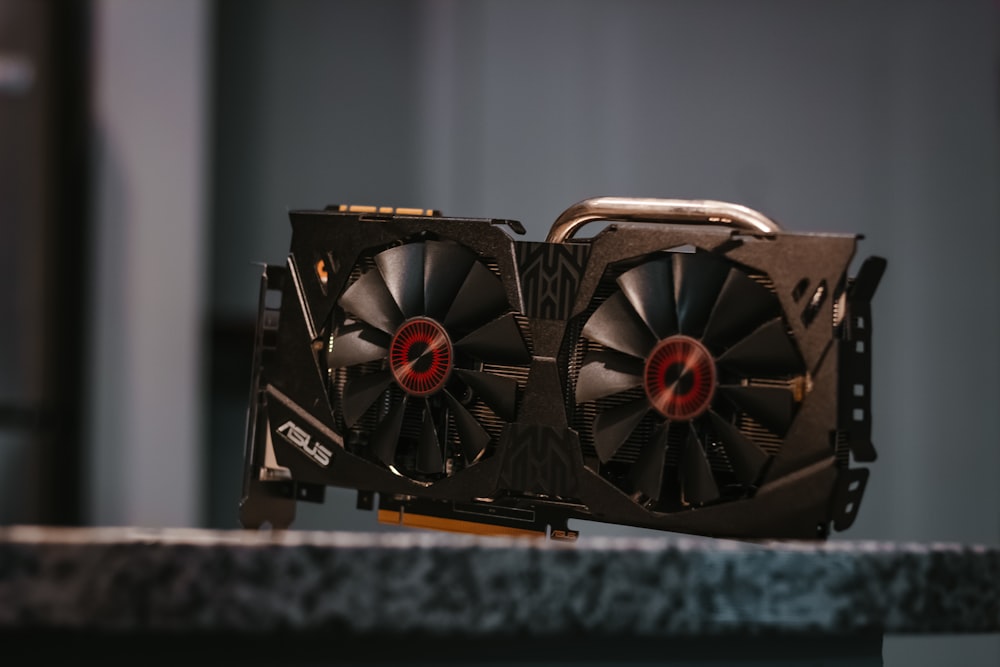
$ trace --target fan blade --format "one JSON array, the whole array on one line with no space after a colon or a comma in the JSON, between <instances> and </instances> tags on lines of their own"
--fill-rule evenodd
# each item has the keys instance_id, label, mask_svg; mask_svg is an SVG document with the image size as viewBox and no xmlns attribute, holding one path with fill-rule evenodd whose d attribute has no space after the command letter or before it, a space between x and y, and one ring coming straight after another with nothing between
<instances>
[{"instance_id":1,"label":"fan blade","mask_svg":"<svg viewBox=\"0 0 1000 667\"><path fill-rule=\"evenodd\" d=\"M418 471L426 473L439 473L443 471L444 465L437 432L434 426L429 406L425 399L425 404L418 446L416 465Z\"/></svg>"},{"instance_id":2,"label":"fan blade","mask_svg":"<svg viewBox=\"0 0 1000 667\"><path fill-rule=\"evenodd\" d=\"M403 423L408 395L404 394L401 400L392 406L389 412L379 423L371 435L369 445L378 459L388 466L393 464L396 450Z\"/></svg>"},{"instance_id":3,"label":"fan blade","mask_svg":"<svg viewBox=\"0 0 1000 667\"><path fill-rule=\"evenodd\" d=\"M455 368L454 372L463 381L490 407L497 416L508 422L514 422L515 416L517 381L513 379L488 373Z\"/></svg>"},{"instance_id":4,"label":"fan blade","mask_svg":"<svg viewBox=\"0 0 1000 667\"><path fill-rule=\"evenodd\" d=\"M474 261L463 284L456 295L443 322L447 328L470 328L491 320L509 308L506 292L499 278L480 262Z\"/></svg>"},{"instance_id":5,"label":"fan blade","mask_svg":"<svg viewBox=\"0 0 1000 667\"><path fill-rule=\"evenodd\" d=\"M709 411L708 415L715 435L719 438L736 475L740 482L747 484L753 484L757 480L768 457L761 449L734 426L713 411Z\"/></svg>"},{"instance_id":6,"label":"fan blade","mask_svg":"<svg viewBox=\"0 0 1000 667\"><path fill-rule=\"evenodd\" d=\"M490 437L472 414L456 399L446 390L443 393L449 408L454 418L463 454L468 463L473 463L481 456L489 442Z\"/></svg>"},{"instance_id":7,"label":"fan blade","mask_svg":"<svg viewBox=\"0 0 1000 667\"><path fill-rule=\"evenodd\" d=\"M389 338L385 333L362 324L354 324L342 328L332 343L332 349L328 356L327 361L329 368L341 368L355 365L388 357Z\"/></svg>"},{"instance_id":8,"label":"fan blade","mask_svg":"<svg viewBox=\"0 0 1000 667\"><path fill-rule=\"evenodd\" d=\"M672 265L670 257L661 257L633 268L618 277L617 283L626 296L629 302L657 339L662 339L677 333L676 309L673 293Z\"/></svg>"},{"instance_id":9,"label":"fan blade","mask_svg":"<svg viewBox=\"0 0 1000 667\"><path fill-rule=\"evenodd\" d=\"M513 312L508 313L475 330L454 344L455 349L487 363L518 365L526 364L531 361Z\"/></svg>"},{"instance_id":10,"label":"fan blade","mask_svg":"<svg viewBox=\"0 0 1000 667\"><path fill-rule=\"evenodd\" d=\"M681 334L697 338L701 337L716 299L729 270L727 263L711 255L700 253L674 253L674 282L679 328Z\"/></svg>"},{"instance_id":11,"label":"fan blade","mask_svg":"<svg viewBox=\"0 0 1000 667\"><path fill-rule=\"evenodd\" d=\"M667 429L666 425L661 425L654 433L650 442L643 446L636 461L629 470L628 479L633 489L652 499L660 499L667 444Z\"/></svg>"},{"instance_id":12,"label":"fan blade","mask_svg":"<svg viewBox=\"0 0 1000 667\"><path fill-rule=\"evenodd\" d=\"M643 381L643 365L641 361L612 351L593 351L588 353L579 372L576 387L576 401L580 403L594 400L639 386Z\"/></svg>"},{"instance_id":13,"label":"fan blade","mask_svg":"<svg viewBox=\"0 0 1000 667\"><path fill-rule=\"evenodd\" d=\"M424 313L434 319L443 320L451 304L462 285L475 259L473 254L458 244L438 241L427 241L425 245L424 266Z\"/></svg>"},{"instance_id":14,"label":"fan blade","mask_svg":"<svg viewBox=\"0 0 1000 667\"><path fill-rule=\"evenodd\" d=\"M733 268L729 272L704 331L703 340L706 344L717 349L724 349L750 332L759 324L781 314L781 308L777 297L766 288L749 277L741 270Z\"/></svg>"},{"instance_id":15,"label":"fan blade","mask_svg":"<svg viewBox=\"0 0 1000 667\"><path fill-rule=\"evenodd\" d=\"M390 292L378 271L368 271L363 274L350 286L346 289L339 299L339 303L342 308L361 320L391 335L403 321L403 316Z\"/></svg>"},{"instance_id":16,"label":"fan blade","mask_svg":"<svg viewBox=\"0 0 1000 667\"><path fill-rule=\"evenodd\" d=\"M803 363L789 335L781 318L777 317L759 327L748 336L731 347L717 359L717 363L739 372L746 377L778 377L803 373Z\"/></svg>"},{"instance_id":17,"label":"fan blade","mask_svg":"<svg viewBox=\"0 0 1000 667\"><path fill-rule=\"evenodd\" d=\"M424 247L422 243L410 243L388 249L375 256L374 260L388 288L404 317L408 318L423 314L424 304L423 284L424 270Z\"/></svg>"},{"instance_id":18,"label":"fan blade","mask_svg":"<svg viewBox=\"0 0 1000 667\"><path fill-rule=\"evenodd\" d=\"M786 388L765 386L720 385L718 390L739 408L747 412L757 421L767 428L780 436L784 436L791 423L795 403L792 391Z\"/></svg>"},{"instance_id":19,"label":"fan blade","mask_svg":"<svg viewBox=\"0 0 1000 667\"><path fill-rule=\"evenodd\" d=\"M718 498L720 493L703 447L693 429L689 429L688 437L682 453L679 472L682 492L682 503L699 505Z\"/></svg>"},{"instance_id":20,"label":"fan blade","mask_svg":"<svg viewBox=\"0 0 1000 667\"><path fill-rule=\"evenodd\" d=\"M614 293L597 308L584 325L582 335L607 347L644 360L657 342L645 323L632 307L624 294L620 291Z\"/></svg>"},{"instance_id":21,"label":"fan blade","mask_svg":"<svg viewBox=\"0 0 1000 667\"><path fill-rule=\"evenodd\" d=\"M343 410L345 423L349 428L354 426L361 418L368 409L382 394L389 386L393 380L391 371L387 369L380 371L363 375L349 381L344 387L343 398Z\"/></svg>"},{"instance_id":22,"label":"fan blade","mask_svg":"<svg viewBox=\"0 0 1000 667\"><path fill-rule=\"evenodd\" d=\"M598 414L593 423L593 434L595 449L602 463L609 461L629 437L649 410L650 406L646 398L644 397L605 410Z\"/></svg>"}]
</instances>

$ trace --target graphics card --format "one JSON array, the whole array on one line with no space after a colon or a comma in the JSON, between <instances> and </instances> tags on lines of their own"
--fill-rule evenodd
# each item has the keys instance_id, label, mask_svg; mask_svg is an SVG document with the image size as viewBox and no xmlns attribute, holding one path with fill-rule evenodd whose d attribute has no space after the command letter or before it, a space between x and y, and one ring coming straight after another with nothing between
<instances>
[{"instance_id":1,"label":"graphics card","mask_svg":"<svg viewBox=\"0 0 1000 667\"><path fill-rule=\"evenodd\" d=\"M848 276L859 236L790 233L756 211L725 202L605 197L579 202L557 218L545 243L514 240L525 231L518 221L443 217L429 210L352 206L291 212L292 238L286 266L266 266L262 279L246 445L241 522L248 527L291 525L297 501L322 502L326 485L357 489L359 509L377 509L381 522L471 532L576 538L567 521L581 519L732 538L821 538L854 522L869 474L853 464L876 459L870 436L871 299L886 264L870 257ZM594 236L581 237L582 227L597 220L606 223Z\"/></svg>"}]
</instances>

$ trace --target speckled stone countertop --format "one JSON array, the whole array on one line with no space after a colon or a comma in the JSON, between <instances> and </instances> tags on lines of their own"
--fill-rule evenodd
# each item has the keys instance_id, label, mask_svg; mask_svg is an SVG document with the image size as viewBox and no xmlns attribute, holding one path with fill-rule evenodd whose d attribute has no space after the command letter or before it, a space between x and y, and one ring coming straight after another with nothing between
<instances>
[{"instance_id":1,"label":"speckled stone countertop","mask_svg":"<svg viewBox=\"0 0 1000 667\"><path fill-rule=\"evenodd\" d=\"M509 635L544 637L571 634L624 637L684 637L726 634L851 635L878 633L1000 632L1000 549L948 544L904 544L857 542L803 543L746 543L688 538L592 538L575 546L541 541L421 533L342 533L113 529L54 529L15 527L0 530L0 631L26 629L227 632L231 633L341 631L460 636Z\"/></svg>"}]
</instances>

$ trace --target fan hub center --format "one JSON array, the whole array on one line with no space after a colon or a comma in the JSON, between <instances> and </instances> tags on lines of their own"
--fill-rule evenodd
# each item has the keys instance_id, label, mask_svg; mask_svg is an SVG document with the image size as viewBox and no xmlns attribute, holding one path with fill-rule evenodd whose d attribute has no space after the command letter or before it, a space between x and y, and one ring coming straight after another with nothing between
<instances>
[{"instance_id":1,"label":"fan hub center","mask_svg":"<svg viewBox=\"0 0 1000 667\"><path fill-rule=\"evenodd\" d=\"M704 413L711 404L716 384L716 367L711 354L703 344L690 336L676 335L660 340L646 361L644 372L644 388L650 403L660 414L670 420L685 421L690 420Z\"/></svg>"},{"instance_id":2,"label":"fan hub center","mask_svg":"<svg viewBox=\"0 0 1000 667\"><path fill-rule=\"evenodd\" d=\"M451 341L442 325L432 319L425 317L415 317L404 322L395 333L390 344L389 355L390 370L399 386L407 393L414 396L427 396L440 390L446 383L453 367L454 355Z\"/></svg>"}]
</instances>

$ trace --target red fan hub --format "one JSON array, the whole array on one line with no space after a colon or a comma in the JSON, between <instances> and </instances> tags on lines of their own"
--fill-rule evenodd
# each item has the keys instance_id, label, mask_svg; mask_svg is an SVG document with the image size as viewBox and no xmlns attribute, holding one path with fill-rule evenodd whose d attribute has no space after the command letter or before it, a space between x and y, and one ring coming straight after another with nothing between
<instances>
[{"instance_id":1,"label":"red fan hub","mask_svg":"<svg viewBox=\"0 0 1000 667\"><path fill-rule=\"evenodd\" d=\"M414 396L426 396L434 393L441 389L449 378L453 363L454 356L451 342L444 328L434 320L422 316L405 321L396 332L391 342L389 357L390 369L396 381L403 390Z\"/></svg>"},{"instance_id":2,"label":"red fan hub","mask_svg":"<svg viewBox=\"0 0 1000 667\"><path fill-rule=\"evenodd\" d=\"M698 341L687 336L677 335L659 341L646 362L644 373L644 387L651 405L663 416L670 420L685 421L695 418L707 410L713 397L716 384L716 370L714 361L709 351Z\"/></svg>"}]
</instances>

